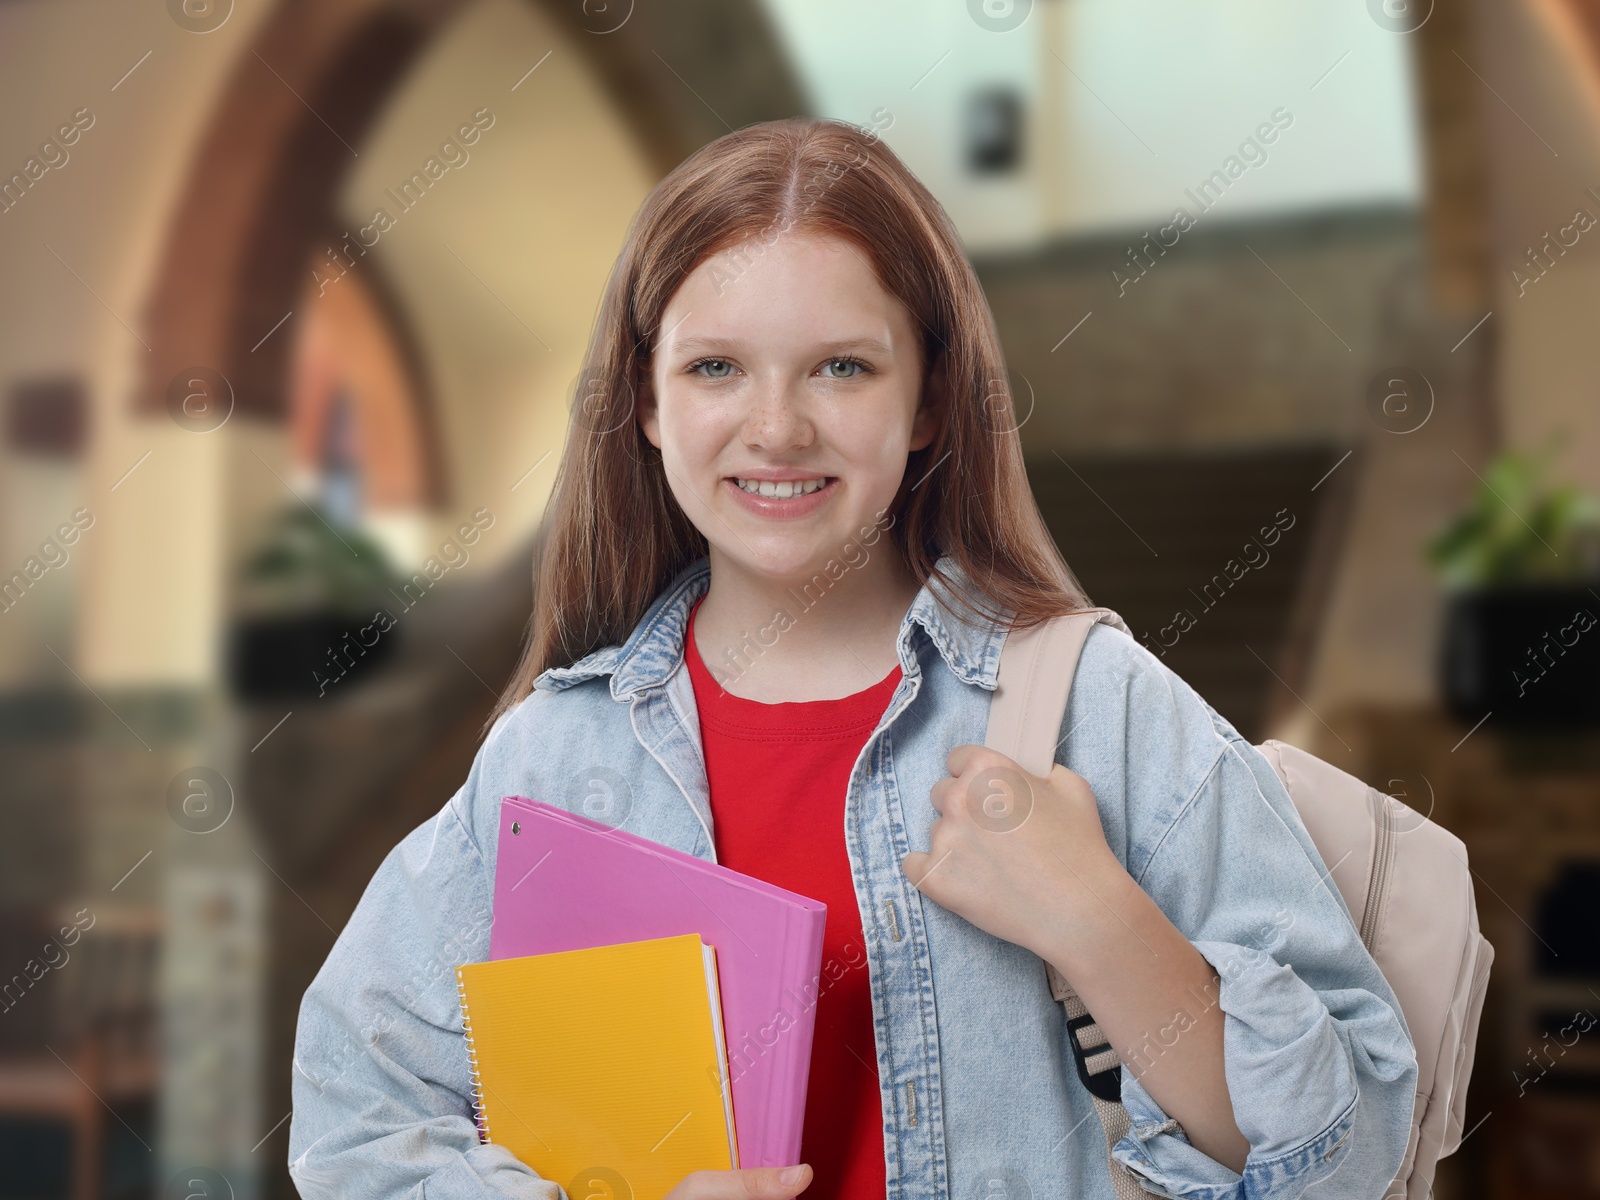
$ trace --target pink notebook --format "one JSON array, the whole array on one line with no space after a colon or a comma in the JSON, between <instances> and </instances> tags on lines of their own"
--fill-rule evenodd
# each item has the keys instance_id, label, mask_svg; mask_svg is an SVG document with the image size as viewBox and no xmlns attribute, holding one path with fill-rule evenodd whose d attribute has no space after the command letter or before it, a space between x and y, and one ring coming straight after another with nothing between
<instances>
[{"instance_id":1,"label":"pink notebook","mask_svg":"<svg viewBox=\"0 0 1600 1200\"><path fill-rule=\"evenodd\" d=\"M501 959L693 933L715 946L740 1167L783 1166L799 1162L826 912L825 904L653 841L536 800L506 796L501 808L490 959Z\"/></svg>"}]
</instances>

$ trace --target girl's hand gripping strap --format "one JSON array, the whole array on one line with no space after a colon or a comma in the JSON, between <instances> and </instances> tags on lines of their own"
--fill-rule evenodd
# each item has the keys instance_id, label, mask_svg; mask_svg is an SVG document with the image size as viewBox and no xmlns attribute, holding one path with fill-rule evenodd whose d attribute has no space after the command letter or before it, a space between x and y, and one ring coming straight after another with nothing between
<instances>
[{"instance_id":1,"label":"girl's hand gripping strap","mask_svg":"<svg viewBox=\"0 0 1600 1200\"><path fill-rule=\"evenodd\" d=\"M984 744L1010 757L1031 774L1047 778L1055 763L1055 754L1063 738L1060 732L1079 656L1091 626L1105 623L1133 636L1117 613L1098 607L1053 618L1030 628L1009 633L1003 646ZM1108 1171L1118 1200L1145 1200L1148 1194L1131 1171L1111 1156L1111 1149L1132 1124L1120 1100L1121 1066L1118 1057L1068 981L1048 963L1044 964L1052 996L1063 1003L1067 1014L1068 1038L1080 1079L1095 1105L1106 1138Z\"/></svg>"}]
</instances>

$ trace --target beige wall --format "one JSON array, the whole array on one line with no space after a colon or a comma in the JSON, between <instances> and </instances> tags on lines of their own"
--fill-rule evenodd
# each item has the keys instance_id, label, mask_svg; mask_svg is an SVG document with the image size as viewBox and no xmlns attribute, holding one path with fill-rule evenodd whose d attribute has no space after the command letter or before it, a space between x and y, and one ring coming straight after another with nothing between
<instances>
[{"instance_id":1,"label":"beige wall","mask_svg":"<svg viewBox=\"0 0 1600 1200\"><path fill-rule=\"evenodd\" d=\"M1595 315L1600 312L1600 203L1584 189L1600 190L1600 80L1583 33L1560 0L1479 0L1481 73L1516 113L1490 99L1484 103L1493 161L1491 248L1502 351L1497 378L1500 415L1507 444L1529 448L1559 433L1567 447L1559 468L1592 488L1600 487L1600 340L1594 336ZM1581 207L1596 221L1524 294L1511 269L1531 274L1523 265L1527 248L1538 247L1547 233L1556 238Z\"/></svg>"},{"instance_id":2,"label":"beige wall","mask_svg":"<svg viewBox=\"0 0 1600 1200\"><path fill-rule=\"evenodd\" d=\"M571 399L602 289L633 214L655 181L625 127L569 42L540 8L513 0L484 0L468 11L431 50L382 118L340 200L352 231L370 222L375 208L384 207L396 221L373 248L414 324L435 389L449 502L427 535L435 543L481 506L497 518L466 570L477 571L525 549L553 482ZM449 170L416 206L405 211L386 193L419 169L457 127L485 106L493 119L460 167ZM542 466L517 483L547 453Z\"/></svg>"},{"instance_id":3,"label":"beige wall","mask_svg":"<svg viewBox=\"0 0 1600 1200\"><path fill-rule=\"evenodd\" d=\"M164 7L80 0L57 5L0 5L0 43L19 51L0 78L0 159L7 173L21 165L69 114L86 107L94 117L63 167L46 175L0 222L0 273L13 284L0 291L0 387L43 374L72 373L86 381L92 410L88 455L81 465L62 468L0 459L6 572L15 569L61 519L63 502L90 507L96 519L60 578L46 580L0 620L0 687L64 670L39 648L42 634L67 639L51 646L99 682L195 678L203 673L204 656L195 632L214 621L212 577L218 549L214 509L194 502L217 473L220 444L187 443L175 427L131 420L125 401L148 352L137 336L140 309L188 159L216 94L264 10L242 6L223 27L207 35L190 34L169 20ZM149 450L152 456L113 493L111 485ZM48 489L30 486L42 470L54 480ZM63 605L74 614L73 628L59 628Z\"/></svg>"}]
</instances>

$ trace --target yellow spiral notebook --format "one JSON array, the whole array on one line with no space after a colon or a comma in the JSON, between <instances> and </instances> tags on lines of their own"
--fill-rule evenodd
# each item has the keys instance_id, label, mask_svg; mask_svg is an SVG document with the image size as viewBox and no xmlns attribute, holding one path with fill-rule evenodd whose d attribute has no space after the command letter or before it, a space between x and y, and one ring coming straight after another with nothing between
<instances>
[{"instance_id":1,"label":"yellow spiral notebook","mask_svg":"<svg viewBox=\"0 0 1600 1200\"><path fill-rule=\"evenodd\" d=\"M692 1170L736 1168L737 1152L714 948L691 934L463 965L456 969L477 1095L479 1128L484 1140L504 1146L543 1177L561 1184L575 1200L596 1194L660 1200Z\"/></svg>"}]
</instances>

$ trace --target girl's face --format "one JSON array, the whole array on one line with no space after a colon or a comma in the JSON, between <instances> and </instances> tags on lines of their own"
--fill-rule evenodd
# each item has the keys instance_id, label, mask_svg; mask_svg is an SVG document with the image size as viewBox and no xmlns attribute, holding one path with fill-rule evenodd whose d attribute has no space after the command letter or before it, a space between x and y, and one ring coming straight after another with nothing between
<instances>
[{"instance_id":1,"label":"girl's face","mask_svg":"<svg viewBox=\"0 0 1600 1200\"><path fill-rule=\"evenodd\" d=\"M882 288L864 255L846 240L812 235L785 235L735 263L729 251L712 256L687 276L664 311L639 420L648 440L660 449L672 493L710 545L711 557L779 582L810 578L832 558L853 567L864 565L863 530L882 547L890 544L870 527L889 528L886 513L903 479L908 453L929 445L935 430L932 398L923 403L920 331L902 304Z\"/></svg>"}]
</instances>

